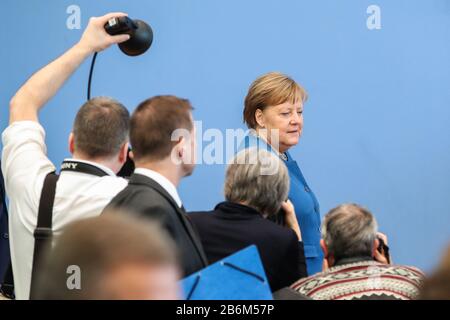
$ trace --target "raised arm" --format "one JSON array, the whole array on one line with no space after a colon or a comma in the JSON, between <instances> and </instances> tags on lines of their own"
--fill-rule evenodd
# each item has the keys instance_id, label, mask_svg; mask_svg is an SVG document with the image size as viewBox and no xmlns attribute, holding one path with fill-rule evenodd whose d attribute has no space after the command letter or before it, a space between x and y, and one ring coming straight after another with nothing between
<instances>
[{"instance_id":1,"label":"raised arm","mask_svg":"<svg viewBox=\"0 0 450 320\"><path fill-rule=\"evenodd\" d=\"M125 16L125 13L116 12L107 14L101 17L95 17L91 18L87 27L78 43L71 48L58 58L38 71L30 78L26 82L17 92L10 102L10 124L17 121L29 120L38 122L38 112L57 92L65 82L88 56L95 52L101 51L107 48L113 44L121 43L129 39L129 35L120 35L112 36L106 33L104 26L110 18L121 16Z\"/></svg>"}]
</instances>

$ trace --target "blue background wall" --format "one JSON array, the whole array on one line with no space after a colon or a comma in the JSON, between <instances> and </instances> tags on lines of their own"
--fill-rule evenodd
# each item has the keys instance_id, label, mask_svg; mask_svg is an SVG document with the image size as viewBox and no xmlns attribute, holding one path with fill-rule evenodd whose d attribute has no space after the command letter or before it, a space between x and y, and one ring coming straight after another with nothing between
<instances>
[{"instance_id":1,"label":"blue background wall","mask_svg":"<svg viewBox=\"0 0 450 320\"><path fill-rule=\"evenodd\" d=\"M348 201L361 203L371 209L379 220L380 229L389 235L395 262L416 265L428 271L434 266L450 235L450 0L347 0L211 1L203 0L115 1L55 0L50 1L24 0L1 0L0 5L2 16L0 65L0 130L7 126L8 102L20 85L35 71L62 53L78 40L90 17L112 11L124 11L151 24L155 33L154 45L147 54L134 58L126 57L115 47L99 54L94 76L93 95L112 95L132 109L142 100L156 94L169 93L189 98L195 107L195 119L203 121L203 128L243 128L241 118L243 102L248 86L257 76L274 69L287 73L305 86L311 96L305 107L305 128L301 143L291 152L301 165L321 204L322 215L337 204ZM66 142L76 111L85 100L89 61L86 62L41 113L41 120L46 128L50 159L58 163L68 155ZM198 165L193 176L185 180L179 188L187 209L209 209L222 199L224 165ZM73 3L81 8L81 30L68 30L66 8ZM380 5L382 29L368 30L366 8L372 4Z\"/></svg>"}]
</instances>

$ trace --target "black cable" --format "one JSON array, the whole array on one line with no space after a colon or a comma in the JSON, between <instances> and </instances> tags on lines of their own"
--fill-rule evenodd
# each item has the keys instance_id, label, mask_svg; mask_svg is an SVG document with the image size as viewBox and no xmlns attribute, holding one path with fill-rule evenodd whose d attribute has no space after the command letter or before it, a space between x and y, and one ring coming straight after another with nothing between
<instances>
[{"instance_id":1,"label":"black cable","mask_svg":"<svg viewBox=\"0 0 450 320\"><path fill-rule=\"evenodd\" d=\"M131 150L130 147L127 154L127 159L125 163L117 175L123 177L129 177L134 171L135 166L134 161L130 158L129 154ZM92 59L90 69L88 81L87 96L87 100L91 100L91 88L92 76L95 63L98 52L95 52Z\"/></svg>"},{"instance_id":2,"label":"black cable","mask_svg":"<svg viewBox=\"0 0 450 320\"><path fill-rule=\"evenodd\" d=\"M90 100L91 96L91 82L92 78L93 70L95 63L95 62L98 52L95 52L92 59L90 69L88 81L87 96L87 100Z\"/></svg>"}]
</instances>

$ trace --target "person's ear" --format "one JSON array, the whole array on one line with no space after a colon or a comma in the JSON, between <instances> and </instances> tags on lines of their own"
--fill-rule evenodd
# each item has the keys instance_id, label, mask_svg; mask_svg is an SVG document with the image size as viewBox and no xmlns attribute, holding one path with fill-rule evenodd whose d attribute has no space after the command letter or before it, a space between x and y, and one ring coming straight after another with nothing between
<instances>
[{"instance_id":1,"label":"person's ear","mask_svg":"<svg viewBox=\"0 0 450 320\"><path fill-rule=\"evenodd\" d=\"M376 238L373 243L372 253L372 257L375 257L377 252L375 251L377 251L380 244L379 240Z\"/></svg>"},{"instance_id":2,"label":"person's ear","mask_svg":"<svg viewBox=\"0 0 450 320\"><path fill-rule=\"evenodd\" d=\"M257 126L261 128L265 128L265 124L264 115L262 110L258 108L255 112L255 120L257 124Z\"/></svg>"},{"instance_id":3,"label":"person's ear","mask_svg":"<svg viewBox=\"0 0 450 320\"><path fill-rule=\"evenodd\" d=\"M175 154L176 159L180 160L184 158L183 157L186 151L185 149L186 147L186 139L182 136L180 136L173 149L173 151Z\"/></svg>"},{"instance_id":4,"label":"person's ear","mask_svg":"<svg viewBox=\"0 0 450 320\"><path fill-rule=\"evenodd\" d=\"M186 147L187 149L187 143L186 138L182 137L180 143L179 155L180 159L184 159L185 156L187 152Z\"/></svg>"},{"instance_id":5,"label":"person's ear","mask_svg":"<svg viewBox=\"0 0 450 320\"><path fill-rule=\"evenodd\" d=\"M129 144L130 143L126 142L120 148L119 153L119 157L118 159L120 163L124 164L126 161L128 152Z\"/></svg>"},{"instance_id":6,"label":"person's ear","mask_svg":"<svg viewBox=\"0 0 450 320\"><path fill-rule=\"evenodd\" d=\"M69 151L72 155L74 152L74 147L75 149L74 145L75 141L74 143L74 135L72 131L69 135L68 142Z\"/></svg>"},{"instance_id":7,"label":"person's ear","mask_svg":"<svg viewBox=\"0 0 450 320\"><path fill-rule=\"evenodd\" d=\"M322 238L320 241L320 246L324 254L324 256L322 264L322 270L323 272L327 271L330 267L329 254L328 248L324 240Z\"/></svg>"},{"instance_id":8,"label":"person's ear","mask_svg":"<svg viewBox=\"0 0 450 320\"><path fill-rule=\"evenodd\" d=\"M320 246L324 254L324 258L328 258L329 252L328 253L328 248L324 240L322 238L320 241Z\"/></svg>"}]
</instances>

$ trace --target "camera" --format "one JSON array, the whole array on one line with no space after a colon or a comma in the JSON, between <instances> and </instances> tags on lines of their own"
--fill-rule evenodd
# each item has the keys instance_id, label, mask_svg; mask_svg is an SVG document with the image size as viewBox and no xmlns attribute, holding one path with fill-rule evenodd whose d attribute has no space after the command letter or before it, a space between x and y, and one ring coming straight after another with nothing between
<instances>
[{"instance_id":1,"label":"camera","mask_svg":"<svg viewBox=\"0 0 450 320\"><path fill-rule=\"evenodd\" d=\"M379 244L377 248L377 251L385 257L389 265L391 263L390 259L389 248L385 243L384 240L379 237L377 237Z\"/></svg>"},{"instance_id":2,"label":"camera","mask_svg":"<svg viewBox=\"0 0 450 320\"><path fill-rule=\"evenodd\" d=\"M106 32L111 35L127 34L130 35L130 39L118 45L122 52L130 56L136 56L142 54L148 50L151 45L153 41L153 32L151 28L148 24L141 20L133 20L126 16L116 17L112 18L106 23L104 27Z\"/></svg>"}]
</instances>

